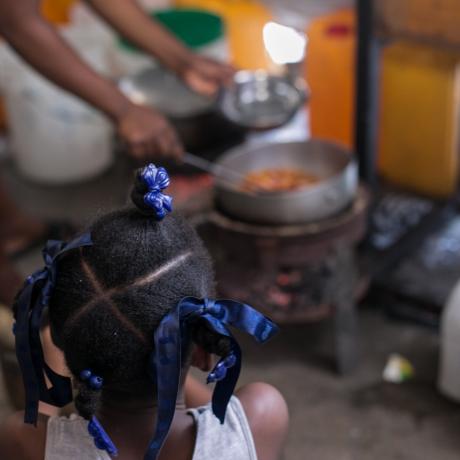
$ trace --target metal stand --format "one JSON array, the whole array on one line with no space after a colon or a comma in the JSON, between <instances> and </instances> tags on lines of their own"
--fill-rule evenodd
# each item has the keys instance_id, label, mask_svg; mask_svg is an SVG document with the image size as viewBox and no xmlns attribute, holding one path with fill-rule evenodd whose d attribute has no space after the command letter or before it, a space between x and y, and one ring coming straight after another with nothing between
<instances>
[{"instance_id":1,"label":"metal stand","mask_svg":"<svg viewBox=\"0 0 460 460\"><path fill-rule=\"evenodd\" d=\"M360 177L368 186L375 187L376 175L375 167L378 103L379 73L379 43L374 34L374 0L357 0L358 26L358 36L356 94L356 126L355 136L356 148L359 164Z\"/></svg>"},{"instance_id":2,"label":"metal stand","mask_svg":"<svg viewBox=\"0 0 460 460\"><path fill-rule=\"evenodd\" d=\"M332 303L335 310L333 318L334 326L335 354L336 364L338 373L342 375L348 374L355 369L360 360L358 342L358 331L359 331L355 300L355 288L358 279L354 255L354 248L346 245L339 245L336 249L336 277L334 283L334 287Z\"/></svg>"}]
</instances>

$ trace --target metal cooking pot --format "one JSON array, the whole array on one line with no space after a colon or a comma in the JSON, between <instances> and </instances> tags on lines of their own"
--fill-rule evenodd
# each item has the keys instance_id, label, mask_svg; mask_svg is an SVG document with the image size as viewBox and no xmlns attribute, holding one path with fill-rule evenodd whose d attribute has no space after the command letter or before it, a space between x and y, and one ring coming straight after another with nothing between
<instances>
[{"instance_id":1,"label":"metal cooking pot","mask_svg":"<svg viewBox=\"0 0 460 460\"><path fill-rule=\"evenodd\" d=\"M358 186L357 166L350 152L335 144L319 140L312 140L305 142L280 143L252 146L244 146L233 149L218 160L217 164L235 171L244 175L257 170L281 168L304 170L317 176L321 179L318 183L296 191L251 195L239 190L239 184L230 177L222 178L216 177L216 197L219 208L230 216L243 221L262 224L281 225L304 224L330 217L345 209L352 201L356 194ZM229 187L229 181L233 181L233 187Z\"/></svg>"}]
</instances>

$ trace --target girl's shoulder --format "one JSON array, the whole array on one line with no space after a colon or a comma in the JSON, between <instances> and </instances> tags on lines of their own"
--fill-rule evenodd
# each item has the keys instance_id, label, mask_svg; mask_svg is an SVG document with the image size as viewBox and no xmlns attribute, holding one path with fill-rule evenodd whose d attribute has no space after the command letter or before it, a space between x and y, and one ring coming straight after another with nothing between
<instances>
[{"instance_id":1,"label":"girl's shoulder","mask_svg":"<svg viewBox=\"0 0 460 460\"><path fill-rule=\"evenodd\" d=\"M24 412L16 412L8 417L2 423L0 429L0 458L3 460L28 460L43 459L46 443L46 433L48 418L50 417L39 414L36 427L33 425L24 423Z\"/></svg>"},{"instance_id":2,"label":"girl's shoulder","mask_svg":"<svg viewBox=\"0 0 460 460\"><path fill-rule=\"evenodd\" d=\"M246 385L237 391L236 395L240 401L246 415L253 437L257 453L258 460L276 460L280 457L285 441L287 434L289 419L288 408L283 396L274 386L259 382Z\"/></svg>"}]
</instances>

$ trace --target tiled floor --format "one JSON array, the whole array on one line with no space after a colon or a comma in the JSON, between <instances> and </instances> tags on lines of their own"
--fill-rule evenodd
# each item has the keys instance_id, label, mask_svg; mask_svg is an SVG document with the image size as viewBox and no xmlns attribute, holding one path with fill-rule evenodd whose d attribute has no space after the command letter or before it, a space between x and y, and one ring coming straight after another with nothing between
<instances>
[{"instance_id":1,"label":"tiled floor","mask_svg":"<svg viewBox=\"0 0 460 460\"><path fill-rule=\"evenodd\" d=\"M361 352L358 371L348 377L338 378L332 370L326 357L331 346L328 324L284 328L278 339L262 348L256 347L250 341L242 340L246 351L242 382L265 380L279 387L287 399L291 414L291 427L285 459L290 460L458 460L460 453L460 440L457 429L460 424L460 406L447 401L436 392L435 383L437 369L438 337L434 332L417 327L393 323L373 309L361 310ZM29 211L47 218L67 217L81 223L102 209L119 206L126 201L132 170L124 159L104 176L85 185L56 188L41 187L21 181L10 167L0 168L19 204ZM387 358L391 352L398 352L410 359L417 372L413 381L400 385L385 384L380 375ZM37 253L21 260L19 268L25 272L33 270L41 262ZM0 391L0 419L10 411L4 393Z\"/></svg>"}]
</instances>

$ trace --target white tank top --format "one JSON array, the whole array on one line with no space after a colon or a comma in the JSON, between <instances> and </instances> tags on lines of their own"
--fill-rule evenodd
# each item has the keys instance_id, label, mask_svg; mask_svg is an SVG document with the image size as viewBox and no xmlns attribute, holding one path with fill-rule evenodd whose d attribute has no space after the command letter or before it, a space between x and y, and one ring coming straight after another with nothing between
<instances>
[{"instance_id":1,"label":"white tank top","mask_svg":"<svg viewBox=\"0 0 460 460\"><path fill-rule=\"evenodd\" d=\"M227 409L225 422L222 426L212 412L210 404L197 409L188 410L195 420L197 431L194 453L192 460L209 460L217 458L221 460L257 460L254 443L247 419L240 401L236 397L232 397ZM88 422L79 416L73 414L69 417L50 417L48 421L45 456L45 460L110 460L111 458L106 452L96 448L93 439L87 431Z\"/></svg>"}]
</instances>

